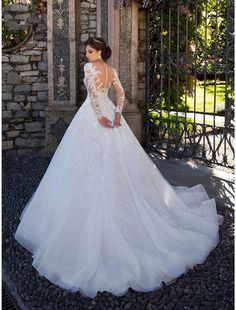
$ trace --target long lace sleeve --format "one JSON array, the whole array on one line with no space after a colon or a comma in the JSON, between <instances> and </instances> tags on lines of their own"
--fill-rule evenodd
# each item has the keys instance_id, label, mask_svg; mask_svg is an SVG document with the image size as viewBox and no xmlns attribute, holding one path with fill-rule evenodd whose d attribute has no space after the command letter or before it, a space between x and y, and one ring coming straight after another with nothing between
<instances>
[{"instance_id":1,"label":"long lace sleeve","mask_svg":"<svg viewBox=\"0 0 236 310\"><path fill-rule=\"evenodd\" d=\"M87 87L89 95L91 99L92 105L95 113L98 119L99 119L102 117L102 113L97 99L97 94L95 78L96 78L96 71L90 63L86 63L84 66L84 73Z\"/></svg>"},{"instance_id":2,"label":"long lace sleeve","mask_svg":"<svg viewBox=\"0 0 236 310\"><path fill-rule=\"evenodd\" d=\"M118 76L117 72L113 67L114 77L113 81L112 83L115 89L116 93L116 107L115 111L121 113L122 113L124 104L125 97L125 93Z\"/></svg>"}]
</instances>

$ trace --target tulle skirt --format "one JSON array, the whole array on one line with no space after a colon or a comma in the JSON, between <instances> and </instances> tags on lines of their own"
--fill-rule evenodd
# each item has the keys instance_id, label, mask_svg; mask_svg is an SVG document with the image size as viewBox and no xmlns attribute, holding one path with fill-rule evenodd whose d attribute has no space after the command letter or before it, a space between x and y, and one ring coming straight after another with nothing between
<instances>
[{"instance_id":1,"label":"tulle skirt","mask_svg":"<svg viewBox=\"0 0 236 310\"><path fill-rule=\"evenodd\" d=\"M195 265L204 262L211 250L215 248L219 241L218 227L223 221L223 216L217 213L215 199L210 199L203 186L199 184L190 188L180 186L174 187L169 184L137 140L123 116L121 120L122 126L115 128L104 128L98 121L93 110L89 97L87 97L68 127L39 185L24 208L20 217L20 222L15 233L15 239L32 254L32 265L38 270L39 274L60 287L73 292L80 291L83 296L95 297L98 291L107 291L121 297L131 286L134 290L146 292L161 287L163 281L167 284L174 282L179 276ZM116 108L107 95L101 101L101 108L104 115L113 120Z\"/></svg>"}]
</instances>

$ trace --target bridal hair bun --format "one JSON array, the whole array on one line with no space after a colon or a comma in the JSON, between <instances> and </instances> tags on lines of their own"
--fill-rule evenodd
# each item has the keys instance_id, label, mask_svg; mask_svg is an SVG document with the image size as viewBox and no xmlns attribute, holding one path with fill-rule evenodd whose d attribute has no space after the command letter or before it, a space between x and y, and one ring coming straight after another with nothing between
<instances>
[{"instance_id":1,"label":"bridal hair bun","mask_svg":"<svg viewBox=\"0 0 236 310\"><path fill-rule=\"evenodd\" d=\"M101 55L104 60L106 60L111 57L112 51L110 47L106 45L106 43L104 39L100 37L96 37L94 38L90 38L88 39L84 42L85 46L89 45L97 50L101 50Z\"/></svg>"},{"instance_id":2,"label":"bridal hair bun","mask_svg":"<svg viewBox=\"0 0 236 310\"><path fill-rule=\"evenodd\" d=\"M101 55L104 60L105 60L111 57L112 51L110 47L108 46L106 46L104 50L103 48Z\"/></svg>"}]
</instances>

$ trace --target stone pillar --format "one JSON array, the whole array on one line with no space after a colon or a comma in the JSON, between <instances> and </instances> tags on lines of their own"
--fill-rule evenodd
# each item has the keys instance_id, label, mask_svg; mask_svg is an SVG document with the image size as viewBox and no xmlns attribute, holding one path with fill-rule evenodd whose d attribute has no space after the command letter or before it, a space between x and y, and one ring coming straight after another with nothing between
<instances>
[{"instance_id":1,"label":"stone pillar","mask_svg":"<svg viewBox=\"0 0 236 310\"><path fill-rule=\"evenodd\" d=\"M133 131L139 142L142 142L142 116L138 106L138 66L137 62L138 56L138 8L139 4L133 0L130 5L120 10L120 43L119 64L119 68L121 83L124 85L127 101L126 107L124 111L124 115L129 125Z\"/></svg>"},{"instance_id":2,"label":"stone pillar","mask_svg":"<svg viewBox=\"0 0 236 310\"><path fill-rule=\"evenodd\" d=\"M137 104L138 100L138 65L137 61L138 57L138 12L139 4L133 0L129 6L120 9L114 7L114 1L106 0L97 0L97 35L107 39L107 41L112 50L112 55L108 62L109 63L116 68L120 79L125 91L126 99L123 115L137 138L141 142L142 140L142 116ZM115 101L115 94L113 90L110 94L111 98ZM104 15L104 9L108 13Z\"/></svg>"},{"instance_id":3,"label":"stone pillar","mask_svg":"<svg viewBox=\"0 0 236 310\"><path fill-rule=\"evenodd\" d=\"M46 140L46 145L43 152L50 153L54 152L57 146L60 142L78 107L76 105L76 100L77 96L76 92L77 88L76 55L76 23L75 18L78 1L74 0L48 0L48 7L48 70L48 105L46 108L46 124L45 128Z\"/></svg>"}]
</instances>

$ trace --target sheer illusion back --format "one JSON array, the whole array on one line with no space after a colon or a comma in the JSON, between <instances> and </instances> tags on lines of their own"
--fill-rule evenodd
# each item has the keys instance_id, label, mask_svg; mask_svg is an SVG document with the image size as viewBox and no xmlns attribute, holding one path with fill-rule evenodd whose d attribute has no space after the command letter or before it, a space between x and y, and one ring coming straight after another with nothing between
<instances>
[{"instance_id":1,"label":"sheer illusion back","mask_svg":"<svg viewBox=\"0 0 236 310\"><path fill-rule=\"evenodd\" d=\"M113 67L104 63L95 62L91 63L86 63L84 67L84 72L85 76L84 81L86 86L95 112L97 116L97 118L101 118L103 116L101 111L100 104L102 104L101 99L102 94L108 95L108 91L111 85L113 86L116 92L116 112L122 113L123 108L124 104L125 96L124 90L119 79L117 72Z\"/></svg>"},{"instance_id":2,"label":"sheer illusion back","mask_svg":"<svg viewBox=\"0 0 236 310\"><path fill-rule=\"evenodd\" d=\"M113 68L105 63L100 63L98 62L93 64L94 68L95 68L96 72L95 80L96 86L97 91L104 91L109 90L110 87L114 78L114 73Z\"/></svg>"}]
</instances>

